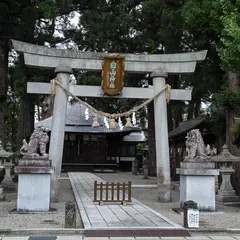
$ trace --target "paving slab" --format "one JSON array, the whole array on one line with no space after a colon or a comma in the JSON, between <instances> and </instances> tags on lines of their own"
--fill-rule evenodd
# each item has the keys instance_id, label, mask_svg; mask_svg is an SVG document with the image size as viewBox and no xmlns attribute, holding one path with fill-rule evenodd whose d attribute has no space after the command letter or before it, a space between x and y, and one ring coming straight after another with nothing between
<instances>
[{"instance_id":1,"label":"paving slab","mask_svg":"<svg viewBox=\"0 0 240 240\"><path fill-rule=\"evenodd\" d=\"M58 235L57 240L81 240L84 238L81 236L59 236Z\"/></svg>"},{"instance_id":2,"label":"paving slab","mask_svg":"<svg viewBox=\"0 0 240 240\"><path fill-rule=\"evenodd\" d=\"M207 236L194 236L190 237L186 237L187 240L209 240L211 239Z\"/></svg>"},{"instance_id":3,"label":"paving slab","mask_svg":"<svg viewBox=\"0 0 240 240\"><path fill-rule=\"evenodd\" d=\"M83 237L83 240L109 240L109 238L107 237Z\"/></svg>"},{"instance_id":4,"label":"paving slab","mask_svg":"<svg viewBox=\"0 0 240 240\"><path fill-rule=\"evenodd\" d=\"M57 238L57 236L30 236L28 240L56 240Z\"/></svg>"},{"instance_id":5,"label":"paving slab","mask_svg":"<svg viewBox=\"0 0 240 240\"><path fill-rule=\"evenodd\" d=\"M236 240L234 237L230 236L221 236L215 235L217 236L209 236L211 240Z\"/></svg>"},{"instance_id":6,"label":"paving slab","mask_svg":"<svg viewBox=\"0 0 240 240\"><path fill-rule=\"evenodd\" d=\"M158 237L135 237L136 240L159 240L162 238Z\"/></svg>"},{"instance_id":7,"label":"paving slab","mask_svg":"<svg viewBox=\"0 0 240 240\"><path fill-rule=\"evenodd\" d=\"M3 237L2 240L27 240L30 238L28 237Z\"/></svg>"},{"instance_id":8,"label":"paving slab","mask_svg":"<svg viewBox=\"0 0 240 240\"><path fill-rule=\"evenodd\" d=\"M186 238L184 237L161 237L161 240L186 240Z\"/></svg>"}]
</instances>

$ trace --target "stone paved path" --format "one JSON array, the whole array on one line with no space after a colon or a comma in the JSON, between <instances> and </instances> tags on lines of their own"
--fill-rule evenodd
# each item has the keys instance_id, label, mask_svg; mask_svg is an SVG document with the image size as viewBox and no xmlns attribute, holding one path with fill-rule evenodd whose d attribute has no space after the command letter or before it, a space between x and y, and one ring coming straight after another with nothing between
<instances>
[{"instance_id":1,"label":"stone paved path","mask_svg":"<svg viewBox=\"0 0 240 240\"><path fill-rule=\"evenodd\" d=\"M88 237L123 236L160 236L169 236L169 232L174 236L189 236L189 233L182 227L169 220L145 205L134 199L132 199L132 203L125 205L117 204L111 205L113 204L98 205L93 202L94 190L94 181L104 182L104 180L91 173L73 172L69 174L70 180L85 229L85 233Z\"/></svg>"},{"instance_id":2,"label":"stone paved path","mask_svg":"<svg viewBox=\"0 0 240 240\"><path fill-rule=\"evenodd\" d=\"M143 227L151 227L155 228L159 227L164 228L182 228L182 227L174 223L133 198L132 204L123 205L119 204L111 204L99 205L94 203L93 200L94 193L93 189L94 181L104 182L104 180L91 173L69 173L70 180L72 185L77 202L79 208L82 216L85 228L107 227L111 227L118 228L125 227L129 228L134 227L134 228Z\"/></svg>"}]
</instances>

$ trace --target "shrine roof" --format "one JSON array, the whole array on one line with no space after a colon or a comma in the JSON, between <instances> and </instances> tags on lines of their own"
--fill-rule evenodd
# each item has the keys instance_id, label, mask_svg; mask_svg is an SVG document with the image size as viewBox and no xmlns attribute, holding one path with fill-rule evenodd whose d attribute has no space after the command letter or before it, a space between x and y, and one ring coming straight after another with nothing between
<instances>
[{"instance_id":1,"label":"shrine roof","mask_svg":"<svg viewBox=\"0 0 240 240\"><path fill-rule=\"evenodd\" d=\"M178 127L173 130L169 132L169 139L172 139L178 137L182 135L184 135L191 130L198 127L198 126L204 122L205 118L201 117L199 117L185 121L180 122Z\"/></svg>"},{"instance_id":2,"label":"shrine roof","mask_svg":"<svg viewBox=\"0 0 240 240\"><path fill-rule=\"evenodd\" d=\"M107 119L106 119L104 123L104 117L95 115L96 114L88 110L88 118L85 117L86 113L85 115L86 108L83 104L79 103L75 103L71 104L69 103L68 107L68 111L66 116L65 131L66 132L88 133L104 133L108 134L115 133L119 133L125 134L123 135L129 134L132 132L139 132L141 131L139 127L127 128L123 128L122 130L117 122L116 123L116 128L114 129L110 129L106 127L106 120L109 125L111 120ZM52 125L52 117L43 120L36 123L35 125L38 126L40 125L50 129L51 131ZM92 127L93 119L95 116L97 117L100 127L94 128Z\"/></svg>"}]
</instances>

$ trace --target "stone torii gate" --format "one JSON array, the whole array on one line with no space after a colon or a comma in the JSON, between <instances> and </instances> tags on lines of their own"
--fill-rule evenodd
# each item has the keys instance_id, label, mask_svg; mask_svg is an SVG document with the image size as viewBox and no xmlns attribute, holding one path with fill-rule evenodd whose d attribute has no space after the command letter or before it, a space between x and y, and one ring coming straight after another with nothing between
<instances>
[{"instance_id":1,"label":"stone torii gate","mask_svg":"<svg viewBox=\"0 0 240 240\"><path fill-rule=\"evenodd\" d=\"M85 52L66 50L54 49L12 40L15 51L24 53L25 64L30 67L47 68L55 68L55 72L58 80L63 86L76 96L101 97L102 92L101 87L91 86L69 86L70 74L72 74L72 69L78 69L88 71L102 71L102 58L105 56L115 55L117 54ZM131 72L146 73L150 72L153 79L153 87L145 88L137 88L123 87L122 96L114 96L122 98L134 98L143 99L152 97L160 91L165 85L165 80L169 74L187 74L195 71L196 63L205 59L207 50L195 52L178 54L164 54L158 55L136 54L122 54L125 58L125 71ZM160 202L167 202L171 201L171 186L170 171L167 114L166 93L162 93L154 100L155 120L156 159L157 170L158 198ZM64 138L65 119L67 108L67 94L57 85L56 87L55 96L49 154L49 158L52 162L55 168L55 172L52 177L53 181L51 192L53 203L58 201L59 188ZM40 83L28 82L27 92L34 94L51 94L51 83ZM172 89L170 99L175 100L191 100L191 90L176 90Z\"/></svg>"}]
</instances>

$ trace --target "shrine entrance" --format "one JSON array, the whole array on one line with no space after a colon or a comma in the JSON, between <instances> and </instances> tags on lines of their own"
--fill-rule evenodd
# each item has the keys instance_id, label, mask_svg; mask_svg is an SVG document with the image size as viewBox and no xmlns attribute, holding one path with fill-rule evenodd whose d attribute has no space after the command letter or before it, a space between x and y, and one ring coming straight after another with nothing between
<instances>
[{"instance_id":1,"label":"shrine entrance","mask_svg":"<svg viewBox=\"0 0 240 240\"><path fill-rule=\"evenodd\" d=\"M109 77L109 81L103 88L94 86L75 86L69 84L70 76L73 72L72 69L78 69L86 71L102 71L102 61L104 57L114 58L120 54L96 53L84 52L54 49L12 40L15 51L24 53L24 60L26 65L30 67L49 68L55 68L56 80L53 82L55 86L55 96L52 126L52 132L50 142L49 158L52 160L55 172L52 176L53 187L51 188L53 201L58 201L60 174L61 170L65 128L65 119L68 97L69 95L77 99L76 96L87 97L102 97L102 89L108 89L108 98L114 91L108 88L115 88L115 75L121 80L125 71L139 73L151 73L150 76L153 80L153 86L148 88L122 88L122 95L118 95L113 97L128 98L145 99L154 100L155 122L156 161L157 169L158 199L162 202L167 202L171 201L171 185L169 155L168 130L167 123L167 105L166 100L191 100L191 90L170 90L166 83L167 74L185 74L195 72L196 63L205 59L207 51L192 52L177 54L161 54L157 55L137 54L121 54L125 59L123 64L112 64L111 59L109 65L108 74L104 75ZM52 94L52 83L34 83L28 82L28 93L37 94ZM104 115L114 119L118 116L115 114ZM117 94L121 89L121 84L117 84ZM125 64L125 70L121 69ZM102 115L99 111L95 113ZM95 111L93 108L89 110ZM132 112L126 113L131 114Z\"/></svg>"},{"instance_id":2,"label":"shrine entrance","mask_svg":"<svg viewBox=\"0 0 240 240\"><path fill-rule=\"evenodd\" d=\"M107 158L108 149L108 145L107 141L102 142L98 141L84 141L82 137L83 136L77 136L77 140L68 141L64 140L64 146L62 166L63 170L66 171L70 169L71 171L75 171L79 170L84 171L92 171L97 168L103 169L104 166L111 166L110 164L115 165L113 166L117 167L117 162L115 161L110 163Z\"/></svg>"}]
</instances>

